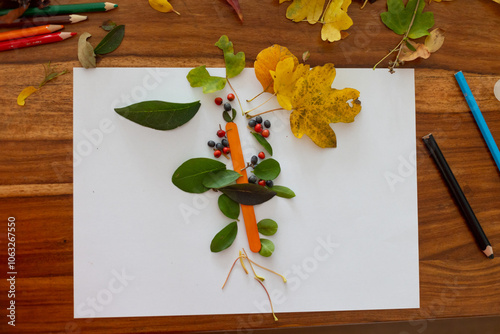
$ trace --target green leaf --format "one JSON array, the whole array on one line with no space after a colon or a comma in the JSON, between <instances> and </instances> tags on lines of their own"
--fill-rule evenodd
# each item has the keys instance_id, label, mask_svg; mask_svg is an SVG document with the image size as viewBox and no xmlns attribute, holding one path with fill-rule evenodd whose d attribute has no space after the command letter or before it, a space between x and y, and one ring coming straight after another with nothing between
<instances>
[{"instance_id":1,"label":"green leaf","mask_svg":"<svg viewBox=\"0 0 500 334\"><path fill-rule=\"evenodd\" d=\"M277 161L271 158L267 159L266 159L261 162L253 169L253 173L259 178L263 180L273 180L279 175L281 170L280 165Z\"/></svg>"},{"instance_id":2,"label":"green leaf","mask_svg":"<svg viewBox=\"0 0 500 334\"><path fill-rule=\"evenodd\" d=\"M230 116L228 111L223 111L223 119L227 122L231 122L235 119L236 115L236 111L233 107L232 110L232 116L231 114Z\"/></svg>"},{"instance_id":3,"label":"green leaf","mask_svg":"<svg viewBox=\"0 0 500 334\"><path fill-rule=\"evenodd\" d=\"M405 7L402 0L387 0L388 11L380 14L382 20L385 25L399 35L403 35L407 32L413 17L417 4L418 0L409 0ZM416 13L412 26L408 35L409 38L414 39L430 34L428 30L434 25L434 17L432 12L422 12L425 5L425 0L420 0L419 6Z\"/></svg>"},{"instance_id":4,"label":"green leaf","mask_svg":"<svg viewBox=\"0 0 500 334\"><path fill-rule=\"evenodd\" d=\"M416 50L414 46L407 40L405 40L405 43L409 50L413 51L415 52Z\"/></svg>"},{"instance_id":5,"label":"green leaf","mask_svg":"<svg viewBox=\"0 0 500 334\"><path fill-rule=\"evenodd\" d=\"M125 25L118 25L109 32L94 49L94 53L102 55L109 53L117 49L120 45L124 37L125 31Z\"/></svg>"},{"instance_id":6,"label":"green leaf","mask_svg":"<svg viewBox=\"0 0 500 334\"><path fill-rule=\"evenodd\" d=\"M159 130L170 130L178 127L188 122L198 111L201 105L199 101L188 103L175 103L160 101L144 101L121 108L115 108L115 111L122 116L134 122L147 127Z\"/></svg>"},{"instance_id":7,"label":"green leaf","mask_svg":"<svg viewBox=\"0 0 500 334\"><path fill-rule=\"evenodd\" d=\"M273 152L272 148L268 141L262 135L258 133L252 132L252 134L256 139L271 156L272 156Z\"/></svg>"},{"instance_id":8,"label":"green leaf","mask_svg":"<svg viewBox=\"0 0 500 334\"><path fill-rule=\"evenodd\" d=\"M229 224L216 234L211 243L210 248L212 252L219 252L226 249L231 246L235 239L237 234L238 230L237 222L233 222Z\"/></svg>"},{"instance_id":9,"label":"green leaf","mask_svg":"<svg viewBox=\"0 0 500 334\"><path fill-rule=\"evenodd\" d=\"M205 65L203 65L190 70L187 76L187 79L192 87L203 87L203 93L212 93L220 90L224 88L227 80L224 78L215 76L211 76L207 70Z\"/></svg>"},{"instance_id":10,"label":"green leaf","mask_svg":"<svg viewBox=\"0 0 500 334\"><path fill-rule=\"evenodd\" d=\"M278 225L274 220L270 219L262 219L257 225L259 233L264 234L262 235L270 236L274 235L277 231L278 229Z\"/></svg>"},{"instance_id":11,"label":"green leaf","mask_svg":"<svg viewBox=\"0 0 500 334\"><path fill-rule=\"evenodd\" d=\"M275 247L274 243L270 240L262 238L260 239L261 243L261 249L259 252L259 254L265 257L267 257L271 256L275 249Z\"/></svg>"},{"instance_id":12,"label":"green leaf","mask_svg":"<svg viewBox=\"0 0 500 334\"><path fill-rule=\"evenodd\" d=\"M227 195L223 194L218 198L218 205L222 213L229 218L234 219L238 219L240 212L240 204L230 199Z\"/></svg>"},{"instance_id":13,"label":"green leaf","mask_svg":"<svg viewBox=\"0 0 500 334\"><path fill-rule=\"evenodd\" d=\"M290 189L286 187L278 185L274 185L269 189L276 192L276 196L284 198L292 198L296 196L294 192Z\"/></svg>"},{"instance_id":14,"label":"green leaf","mask_svg":"<svg viewBox=\"0 0 500 334\"><path fill-rule=\"evenodd\" d=\"M229 41L228 36L224 35L220 37L219 41L214 44L223 51L226 68L226 78L232 78L236 76L241 73L245 66L245 54L242 52L238 52L235 56L234 52L233 43Z\"/></svg>"},{"instance_id":15,"label":"green leaf","mask_svg":"<svg viewBox=\"0 0 500 334\"><path fill-rule=\"evenodd\" d=\"M206 174L202 182L203 185L208 188L219 188L227 186L237 180L242 175L232 170L220 170L222 171L217 171Z\"/></svg>"},{"instance_id":16,"label":"green leaf","mask_svg":"<svg viewBox=\"0 0 500 334\"><path fill-rule=\"evenodd\" d=\"M239 184L232 185L218 189L221 191L233 200L241 204L248 205L256 205L265 202L275 196L276 194L275 192L259 185L255 184L247 183Z\"/></svg>"},{"instance_id":17,"label":"green leaf","mask_svg":"<svg viewBox=\"0 0 500 334\"><path fill-rule=\"evenodd\" d=\"M224 163L212 159L204 158L193 158L185 162L177 168L172 177L172 183L180 189L190 193L202 193L210 189L204 186L203 181L208 173L227 169Z\"/></svg>"}]
</instances>

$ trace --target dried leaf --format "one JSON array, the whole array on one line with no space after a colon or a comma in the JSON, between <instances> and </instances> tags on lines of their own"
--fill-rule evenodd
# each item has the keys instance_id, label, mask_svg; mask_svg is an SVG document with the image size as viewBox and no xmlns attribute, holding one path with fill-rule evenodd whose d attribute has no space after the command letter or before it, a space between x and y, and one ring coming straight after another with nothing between
<instances>
[{"instance_id":1,"label":"dried leaf","mask_svg":"<svg viewBox=\"0 0 500 334\"><path fill-rule=\"evenodd\" d=\"M321 33L322 40L332 42L342 39L341 31L346 30L353 25L352 19L348 16L347 12L348 8L351 3L351 0L333 0L329 5L325 12L324 19L324 24L322 28Z\"/></svg>"},{"instance_id":2,"label":"dried leaf","mask_svg":"<svg viewBox=\"0 0 500 334\"><path fill-rule=\"evenodd\" d=\"M239 2L238 0L226 0L233 8L237 14L241 22L243 22L243 15L240 7Z\"/></svg>"},{"instance_id":3,"label":"dried leaf","mask_svg":"<svg viewBox=\"0 0 500 334\"><path fill-rule=\"evenodd\" d=\"M322 148L329 147L336 147L336 137L334 132L330 126L330 123L342 122L346 123L354 121L354 117L360 112L361 106L358 99L360 91L350 88L339 90L331 88L336 73L333 64L326 64L323 66L318 66L309 71L302 77L298 79L293 92L292 103L294 109L290 116L290 121L291 129L295 136L300 138L305 134L311 138L315 144Z\"/></svg>"},{"instance_id":4,"label":"dried leaf","mask_svg":"<svg viewBox=\"0 0 500 334\"><path fill-rule=\"evenodd\" d=\"M31 86L24 88L18 96L17 99L17 104L24 107L26 98L27 98L32 94L37 91L37 88L33 87L34 86Z\"/></svg>"},{"instance_id":5,"label":"dried leaf","mask_svg":"<svg viewBox=\"0 0 500 334\"><path fill-rule=\"evenodd\" d=\"M305 51L302 55L302 61L305 62L310 58L310 53L309 51Z\"/></svg>"},{"instance_id":6,"label":"dried leaf","mask_svg":"<svg viewBox=\"0 0 500 334\"><path fill-rule=\"evenodd\" d=\"M96 62L94 50L91 44L87 40L91 35L90 33L86 32L80 36L78 44L78 58L81 64L85 68L96 68Z\"/></svg>"},{"instance_id":7,"label":"dried leaf","mask_svg":"<svg viewBox=\"0 0 500 334\"><path fill-rule=\"evenodd\" d=\"M400 61L411 61L420 58L426 59L430 57L431 54L425 45L420 43L413 43L411 44L415 50L410 50L412 49L407 46L409 45L405 45L402 50L401 55L399 58Z\"/></svg>"},{"instance_id":8,"label":"dried leaf","mask_svg":"<svg viewBox=\"0 0 500 334\"><path fill-rule=\"evenodd\" d=\"M170 12L174 12L179 15L181 14L175 10L174 9L172 5L166 0L149 0L149 3L152 8L160 12L165 12L163 13Z\"/></svg>"},{"instance_id":9,"label":"dried leaf","mask_svg":"<svg viewBox=\"0 0 500 334\"><path fill-rule=\"evenodd\" d=\"M116 23L110 20L106 20L108 21L104 21L102 25L100 26L103 30L108 31L110 31L116 27L117 25Z\"/></svg>"},{"instance_id":10,"label":"dried leaf","mask_svg":"<svg viewBox=\"0 0 500 334\"><path fill-rule=\"evenodd\" d=\"M293 0L293 3L288 6L286 13L286 17L291 20L295 22L299 22L305 19L311 24L315 24L319 21L324 8L325 0Z\"/></svg>"},{"instance_id":11,"label":"dried leaf","mask_svg":"<svg viewBox=\"0 0 500 334\"><path fill-rule=\"evenodd\" d=\"M444 30L438 28L431 31L429 36L426 37L424 44L427 48L430 53L436 52L436 51L440 49L444 42Z\"/></svg>"},{"instance_id":12,"label":"dried leaf","mask_svg":"<svg viewBox=\"0 0 500 334\"><path fill-rule=\"evenodd\" d=\"M274 88L274 80L270 73L271 70L275 72L277 63L287 58L292 58L295 66L299 63L298 59L285 47L276 44L261 51L257 56L254 66L255 73L257 78L261 84L265 92L273 94L275 93Z\"/></svg>"}]
</instances>

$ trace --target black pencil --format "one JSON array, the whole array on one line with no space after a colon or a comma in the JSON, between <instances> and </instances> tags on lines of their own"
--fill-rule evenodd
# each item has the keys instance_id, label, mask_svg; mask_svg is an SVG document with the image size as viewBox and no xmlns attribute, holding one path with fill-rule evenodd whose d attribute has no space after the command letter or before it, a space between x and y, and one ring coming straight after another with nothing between
<instances>
[{"instance_id":1,"label":"black pencil","mask_svg":"<svg viewBox=\"0 0 500 334\"><path fill-rule=\"evenodd\" d=\"M52 24L68 24L77 23L86 20L88 16L70 14L72 15L45 16L42 16L30 18L26 18L22 17L15 20L11 23L2 23L0 20L0 28L25 27L45 25Z\"/></svg>"},{"instance_id":2,"label":"black pencil","mask_svg":"<svg viewBox=\"0 0 500 334\"><path fill-rule=\"evenodd\" d=\"M494 258L493 249L466 198L446 160L432 134L428 134L422 138L431 155L435 161L438 168L441 172L451 192L465 219L467 224L475 239L477 244L482 251L488 258L492 259Z\"/></svg>"}]
</instances>

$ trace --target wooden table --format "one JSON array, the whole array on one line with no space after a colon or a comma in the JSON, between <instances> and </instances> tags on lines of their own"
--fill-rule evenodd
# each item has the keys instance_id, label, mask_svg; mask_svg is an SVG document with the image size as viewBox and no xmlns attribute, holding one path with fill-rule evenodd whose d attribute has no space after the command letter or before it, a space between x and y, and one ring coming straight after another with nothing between
<instances>
[{"instance_id":1,"label":"wooden table","mask_svg":"<svg viewBox=\"0 0 500 334\"><path fill-rule=\"evenodd\" d=\"M490 0L456 1L426 5L435 15L435 26L446 30L445 46L426 60L411 62L404 66L416 68L417 149L421 309L291 314L280 314L280 321L275 323L272 318L247 315L95 319L73 319L72 114L72 75L68 74L58 78L30 97L24 107L16 105L16 97L24 87L36 84L43 78L43 64L50 62L59 68L69 70L80 65L77 59L77 38L50 45L0 53L0 213L1 313L0 333L126 333L207 330L229 330L397 321L409 321L407 333L417 333L423 331L427 319L500 315L500 264L499 259L489 260L479 251L443 180L420 140L422 136L431 132L435 134L446 157L493 246L500 252L500 175L453 76L456 71L463 70L495 139L500 145L500 102L494 97L493 86L500 78L500 5ZM151 9L145 1L119 0L119 8L111 12L89 14L89 21L66 27L65 31L90 32L93 36L90 40L95 46L106 33L98 26L107 19L126 25L126 36L121 46L98 63L99 67L165 67L224 66L220 50L213 45L220 35L227 34L234 43L236 51L245 51L249 68L259 51L275 43L286 46L297 56L309 50L311 66L332 62L338 67L371 67L399 42L401 37L384 27L378 14L386 10L385 1L380 0L362 10L356 1L348 10L355 23L345 40L331 44L320 40L320 25L296 24L284 18L288 3L279 5L277 0L239 0L246 20L241 24L231 8L222 0L171 1L181 15L160 13ZM8 326L5 314L8 287L5 279L7 258L6 233L8 217L16 217L16 328ZM60 1L64 3L76 3L81 1Z\"/></svg>"}]
</instances>

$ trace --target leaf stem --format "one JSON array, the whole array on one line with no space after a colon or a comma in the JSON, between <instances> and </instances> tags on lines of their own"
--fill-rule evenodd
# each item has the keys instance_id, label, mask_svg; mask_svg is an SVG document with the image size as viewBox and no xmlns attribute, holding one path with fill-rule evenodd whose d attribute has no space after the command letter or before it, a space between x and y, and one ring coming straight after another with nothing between
<instances>
[{"instance_id":1,"label":"leaf stem","mask_svg":"<svg viewBox=\"0 0 500 334\"><path fill-rule=\"evenodd\" d=\"M247 260L249 260L249 263L252 270L256 279L258 279L260 281L264 281L265 279L264 277L257 275L253 267L252 262L248 257L248 256L244 248L243 247L243 251Z\"/></svg>"},{"instance_id":2,"label":"leaf stem","mask_svg":"<svg viewBox=\"0 0 500 334\"><path fill-rule=\"evenodd\" d=\"M243 112L243 109L238 95L235 90L232 86L229 80L230 79L226 77L227 82L234 93L238 101L239 107L240 105L240 110L242 110L242 112ZM243 113L242 114L243 115L244 115Z\"/></svg>"},{"instance_id":3,"label":"leaf stem","mask_svg":"<svg viewBox=\"0 0 500 334\"><path fill-rule=\"evenodd\" d=\"M252 111L257 109L261 107L263 105L271 100L276 94L273 94L271 97L259 105L251 109L244 112L243 115L245 115Z\"/></svg>"},{"instance_id":4,"label":"leaf stem","mask_svg":"<svg viewBox=\"0 0 500 334\"><path fill-rule=\"evenodd\" d=\"M251 115L246 114L247 118L251 118L257 116L262 115L267 113L276 111L281 110L286 110L283 108L274 108L276 109L271 109L257 114Z\"/></svg>"},{"instance_id":5,"label":"leaf stem","mask_svg":"<svg viewBox=\"0 0 500 334\"><path fill-rule=\"evenodd\" d=\"M268 297L270 303L272 314L274 318L275 321L278 321L278 319L275 314L274 311L271 299L269 294L263 283L258 279L255 277L254 277L258 283L262 286L266 293Z\"/></svg>"}]
</instances>

